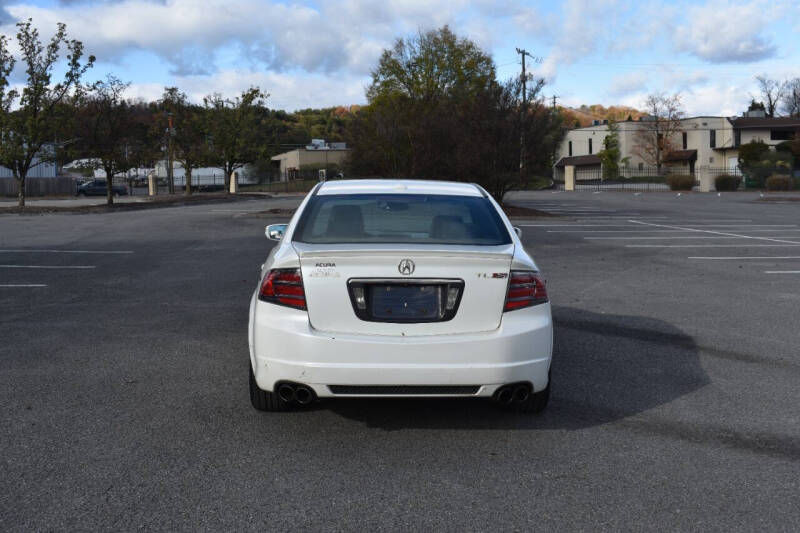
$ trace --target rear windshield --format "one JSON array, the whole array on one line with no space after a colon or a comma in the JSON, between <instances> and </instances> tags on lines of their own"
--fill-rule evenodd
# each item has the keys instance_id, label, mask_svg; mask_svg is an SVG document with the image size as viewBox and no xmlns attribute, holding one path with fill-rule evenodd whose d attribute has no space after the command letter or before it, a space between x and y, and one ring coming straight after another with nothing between
<instances>
[{"instance_id":1,"label":"rear windshield","mask_svg":"<svg viewBox=\"0 0 800 533\"><path fill-rule=\"evenodd\" d=\"M293 237L294 241L313 244L334 243L407 243L430 244L497 245L509 244L511 240L503 222L496 210L487 198L466 196L410 194L354 194L350 195L317 195L312 197L302 213Z\"/></svg>"}]
</instances>

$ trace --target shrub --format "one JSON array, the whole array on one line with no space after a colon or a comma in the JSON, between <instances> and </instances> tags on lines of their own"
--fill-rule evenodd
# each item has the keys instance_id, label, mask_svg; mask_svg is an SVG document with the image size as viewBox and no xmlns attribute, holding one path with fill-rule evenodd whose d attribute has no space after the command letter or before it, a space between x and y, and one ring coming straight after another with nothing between
<instances>
[{"instance_id":1,"label":"shrub","mask_svg":"<svg viewBox=\"0 0 800 533\"><path fill-rule=\"evenodd\" d=\"M737 176L726 174L720 174L715 179L715 187L717 191L734 191L738 189L741 183L741 178Z\"/></svg>"},{"instance_id":2,"label":"shrub","mask_svg":"<svg viewBox=\"0 0 800 533\"><path fill-rule=\"evenodd\" d=\"M767 190L772 191L786 191L791 189L792 183L790 177L786 175L774 174L766 179L766 186Z\"/></svg>"},{"instance_id":3,"label":"shrub","mask_svg":"<svg viewBox=\"0 0 800 533\"><path fill-rule=\"evenodd\" d=\"M672 191L691 191L695 184L695 177L691 175L686 175L674 174L676 175L671 175L666 178L666 181Z\"/></svg>"}]
</instances>

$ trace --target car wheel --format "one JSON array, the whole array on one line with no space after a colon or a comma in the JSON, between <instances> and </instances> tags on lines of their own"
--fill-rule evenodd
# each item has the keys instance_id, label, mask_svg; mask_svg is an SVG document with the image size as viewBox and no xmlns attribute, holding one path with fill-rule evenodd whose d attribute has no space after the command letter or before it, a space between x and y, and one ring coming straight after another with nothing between
<instances>
[{"instance_id":1,"label":"car wheel","mask_svg":"<svg viewBox=\"0 0 800 533\"><path fill-rule=\"evenodd\" d=\"M260 411L277 412L287 411L290 405L282 400L275 394L260 389L257 385L252 368L248 363L249 371L249 387L251 403L254 408Z\"/></svg>"},{"instance_id":2,"label":"car wheel","mask_svg":"<svg viewBox=\"0 0 800 533\"><path fill-rule=\"evenodd\" d=\"M86 195L87 194L83 191L79 191L77 194L78 197L85 197Z\"/></svg>"}]
</instances>

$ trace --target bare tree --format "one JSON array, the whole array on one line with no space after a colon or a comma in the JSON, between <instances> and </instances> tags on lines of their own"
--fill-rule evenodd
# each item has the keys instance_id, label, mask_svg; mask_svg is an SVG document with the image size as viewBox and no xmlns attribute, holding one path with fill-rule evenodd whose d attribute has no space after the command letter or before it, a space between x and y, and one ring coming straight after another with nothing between
<instances>
[{"instance_id":1,"label":"bare tree","mask_svg":"<svg viewBox=\"0 0 800 533\"><path fill-rule=\"evenodd\" d=\"M684 116L681 101L680 94L668 95L661 93L655 93L647 96L642 108L649 114L640 120L638 129L635 135L633 152L650 165L656 166L659 171L665 159L674 148L673 138L682 131L681 120Z\"/></svg>"},{"instance_id":2,"label":"bare tree","mask_svg":"<svg viewBox=\"0 0 800 533\"><path fill-rule=\"evenodd\" d=\"M795 78L785 83L785 89L782 101L782 112L788 116L795 117L800 117L800 78Z\"/></svg>"},{"instance_id":3,"label":"bare tree","mask_svg":"<svg viewBox=\"0 0 800 533\"><path fill-rule=\"evenodd\" d=\"M67 100L80 90L80 78L94 64L95 56L89 56L86 62L80 62L83 55L83 45L80 41L67 39L66 26L60 22L49 43L45 44L40 40L38 30L32 27L32 20L17 23L17 44L20 50L20 61L25 67L26 80L21 93L15 89L8 90L8 77L14 69L15 60L9 49L7 36L0 36L0 164L11 169L18 183L18 206L25 207L25 180L30 170L35 166L54 159L58 144L57 139L66 122L71 119L72 106L67 105ZM62 48L66 48L66 63L62 80L53 84L53 72L58 64Z\"/></svg>"},{"instance_id":4,"label":"bare tree","mask_svg":"<svg viewBox=\"0 0 800 533\"><path fill-rule=\"evenodd\" d=\"M778 106L783 98L786 87L786 82L782 82L769 78L765 75L756 76L757 85L761 94L761 100L764 104L767 116L774 117Z\"/></svg>"}]
</instances>

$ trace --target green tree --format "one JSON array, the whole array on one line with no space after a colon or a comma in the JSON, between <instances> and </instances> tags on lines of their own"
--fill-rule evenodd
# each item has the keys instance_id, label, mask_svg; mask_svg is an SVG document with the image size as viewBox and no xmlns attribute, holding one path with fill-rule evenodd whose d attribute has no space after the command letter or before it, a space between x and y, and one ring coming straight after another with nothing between
<instances>
[{"instance_id":1,"label":"green tree","mask_svg":"<svg viewBox=\"0 0 800 533\"><path fill-rule=\"evenodd\" d=\"M17 23L17 44L20 50L20 60L25 68L26 78L21 92L10 88L8 79L16 62L9 49L9 42L6 36L0 36L0 164L10 168L18 184L18 206L25 207L25 180L31 168L53 159L66 126L72 117L72 106L65 104L81 90L80 81L83 75L95 62L94 55L81 62L84 54L82 41L67 38L66 26L59 22L56 32L46 45L40 40L38 30L32 27L32 19ZM62 79L53 84L53 75L63 48L66 52L66 62Z\"/></svg>"},{"instance_id":2,"label":"green tree","mask_svg":"<svg viewBox=\"0 0 800 533\"><path fill-rule=\"evenodd\" d=\"M495 81L495 69L492 59L473 42L457 36L445 25L442 29L420 33L409 39L398 39L392 48L384 51L372 76L372 82L367 91L368 102L389 103L399 113L410 156L407 168L403 169L409 177L448 178L443 152L452 148L448 141L452 140L444 121L452 109L454 103L475 97Z\"/></svg>"},{"instance_id":3,"label":"green tree","mask_svg":"<svg viewBox=\"0 0 800 533\"><path fill-rule=\"evenodd\" d=\"M525 172L549 173L554 149L563 134L561 114L545 104L540 93L545 82L535 80L528 84L527 106L523 106L522 84L520 79L499 83L490 57L471 41L458 37L445 26L441 29L419 34L409 39L398 39L392 48L383 52L367 92L369 104L355 113L348 128L348 143L351 149L347 164L348 173L359 175L468 181L481 183L500 202L508 190L520 184L520 153ZM519 140L525 139L524 151Z\"/></svg>"},{"instance_id":4,"label":"green tree","mask_svg":"<svg viewBox=\"0 0 800 533\"><path fill-rule=\"evenodd\" d=\"M142 158L141 152L147 148L146 125L137 121L136 105L124 99L124 93L130 85L109 74L106 79L90 86L79 100L74 127L74 131L78 138L79 156L87 159L90 167L102 169L106 173L107 187L107 205L113 205L113 192L111 187L114 178L139 165Z\"/></svg>"},{"instance_id":5,"label":"green tree","mask_svg":"<svg viewBox=\"0 0 800 533\"><path fill-rule=\"evenodd\" d=\"M159 111L157 123L159 131L165 131L172 136L171 142L175 160L179 161L184 169L185 175L185 195L192 195L192 173L194 169L201 167L207 163L210 156L206 115L206 108L190 103L186 94L182 92L176 87L166 87L162 97L158 104ZM169 132L169 122L167 114L171 115L173 127Z\"/></svg>"},{"instance_id":6,"label":"green tree","mask_svg":"<svg viewBox=\"0 0 800 533\"><path fill-rule=\"evenodd\" d=\"M772 151L767 144L759 140L739 146L739 165L746 179L746 185L758 187L763 187L767 178L773 174L790 174L793 160L792 152L784 151Z\"/></svg>"},{"instance_id":7,"label":"green tree","mask_svg":"<svg viewBox=\"0 0 800 533\"><path fill-rule=\"evenodd\" d=\"M262 122L267 112L264 101L269 96L256 87L252 87L233 99L227 99L217 93L204 97L206 128L209 139L209 163L223 170L226 190L228 192L232 173L250 163L256 162L264 148L264 136Z\"/></svg>"},{"instance_id":8,"label":"green tree","mask_svg":"<svg viewBox=\"0 0 800 533\"><path fill-rule=\"evenodd\" d=\"M619 136L619 126L615 121L611 120L608 124L608 133L603 141L603 147L597 154L601 161L603 172L604 179L615 179L618 177L620 164L624 164L628 158L622 159Z\"/></svg>"}]
</instances>

